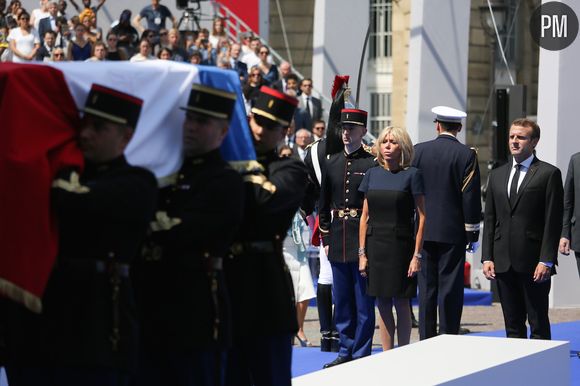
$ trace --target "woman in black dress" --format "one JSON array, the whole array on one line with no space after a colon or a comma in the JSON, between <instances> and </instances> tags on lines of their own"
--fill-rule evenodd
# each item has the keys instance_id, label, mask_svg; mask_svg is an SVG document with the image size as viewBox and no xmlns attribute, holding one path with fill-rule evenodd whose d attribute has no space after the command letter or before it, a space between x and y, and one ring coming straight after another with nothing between
<instances>
[{"instance_id":1,"label":"woman in black dress","mask_svg":"<svg viewBox=\"0 0 580 386\"><path fill-rule=\"evenodd\" d=\"M359 268L361 275L368 277L367 295L376 296L380 315L385 324L387 335L386 350L394 347L395 323L392 310L394 304L397 315L397 339L399 347L408 344L410 340L411 326L410 299L416 295L417 287L416 274L420 271L421 255L425 217L423 179L420 170L410 166L413 155L413 145L407 132L401 128L388 127L382 131L377 140L378 166L368 170L359 188L365 195L362 214L360 220L359 247ZM415 218L417 222L417 232L414 236Z\"/></svg>"}]
</instances>

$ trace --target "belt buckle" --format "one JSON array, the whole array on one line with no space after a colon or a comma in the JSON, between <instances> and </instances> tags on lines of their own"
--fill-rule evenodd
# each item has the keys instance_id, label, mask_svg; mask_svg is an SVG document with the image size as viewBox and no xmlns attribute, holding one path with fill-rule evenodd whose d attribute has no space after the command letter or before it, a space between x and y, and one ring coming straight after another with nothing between
<instances>
[{"instance_id":1,"label":"belt buckle","mask_svg":"<svg viewBox=\"0 0 580 386\"><path fill-rule=\"evenodd\" d=\"M339 219L340 218L346 217L345 216L345 211L342 209L341 208L338 212Z\"/></svg>"},{"instance_id":2,"label":"belt buckle","mask_svg":"<svg viewBox=\"0 0 580 386\"><path fill-rule=\"evenodd\" d=\"M351 209L350 212L350 216L354 218L355 217L357 216L357 210L355 209Z\"/></svg>"}]
</instances>

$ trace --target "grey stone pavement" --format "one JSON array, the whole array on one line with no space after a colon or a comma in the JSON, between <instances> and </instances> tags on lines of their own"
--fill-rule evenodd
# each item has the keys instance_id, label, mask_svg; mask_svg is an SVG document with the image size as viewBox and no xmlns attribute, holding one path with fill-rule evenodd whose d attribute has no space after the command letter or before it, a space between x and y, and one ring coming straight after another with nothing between
<instances>
[{"instance_id":1,"label":"grey stone pavement","mask_svg":"<svg viewBox=\"0 0 580 386\"><path fill-rule=\"evenodd\" d=\"M481 332L498 330L502 330L504 327L501 307L499 303L493 303L492 306L464 306L461 326L468 329L472 332ZM319 346L320 339L318 313L316 307L309 307L306 317L305 326L305 333L310 342L315 346ZM580 308L551 308L549 314L550 320L552 324L580 320ZM378 328L375 331L373 343L373 347L380 347ZM418 335L418 329L412 329L411 342L415 342L419 340ZM418 308L414 307L415 316L418 316ZM376 311L376 316L378 320L378 311Z\"/></svg>"}]
</instances>

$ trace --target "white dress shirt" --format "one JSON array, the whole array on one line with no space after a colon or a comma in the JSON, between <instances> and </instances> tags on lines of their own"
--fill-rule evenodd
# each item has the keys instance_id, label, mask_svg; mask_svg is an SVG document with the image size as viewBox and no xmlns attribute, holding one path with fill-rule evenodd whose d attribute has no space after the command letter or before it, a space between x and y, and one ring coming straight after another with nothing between
<instances>
[{"instance_id":1,"label":"white dress shirt","mask_svg":"<svg viewBox=\"0 0 580 386\"><path fill-rule=\"evenodd\" d=\"M533 154L525 160L520 163L520 173L517 185L517 190L519 193L519 188L527 173L534 158ZM512 162L512 167L510 172L510 176L506 187L509 198L511 185L516 169L515 167L517 164L515 157Z\"/></svg>"}]
</instances>

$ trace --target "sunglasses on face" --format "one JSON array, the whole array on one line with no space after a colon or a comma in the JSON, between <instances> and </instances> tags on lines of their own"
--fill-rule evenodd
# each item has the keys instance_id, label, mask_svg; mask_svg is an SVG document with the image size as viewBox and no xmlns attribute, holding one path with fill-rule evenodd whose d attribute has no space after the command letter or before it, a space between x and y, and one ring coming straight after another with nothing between
<instances>
[{"instance_id":1,"label":"sunglasses on face","mask_svg":"<svg viewBox=\"0 0 580 386\"><path fill-rule=\"evenodd\" d=\"M266 55L269 53L265 51L263 51L258 53L261 55Z\"/></svg>"},{"instance_id":2,"label":"sunglasses on face","mask_svg":"<svg viewBox=\"0 0 580 386\"><path fill-rule=\"evenodd\" d=\"M19 18L19 20L27 21L30 20L29 17L23 17Z\"/></svg>"},{"instance_id":3,"label":"sunglasses on face","mask_svg":"<svg viewBox=\"0 0 580 386\"><path fill-rule=\"evenodd\" d=\"M258 77L262 76L258 73L256 74L252 74L249 76L254 77Z\"/></svg>"}]
</instances>

